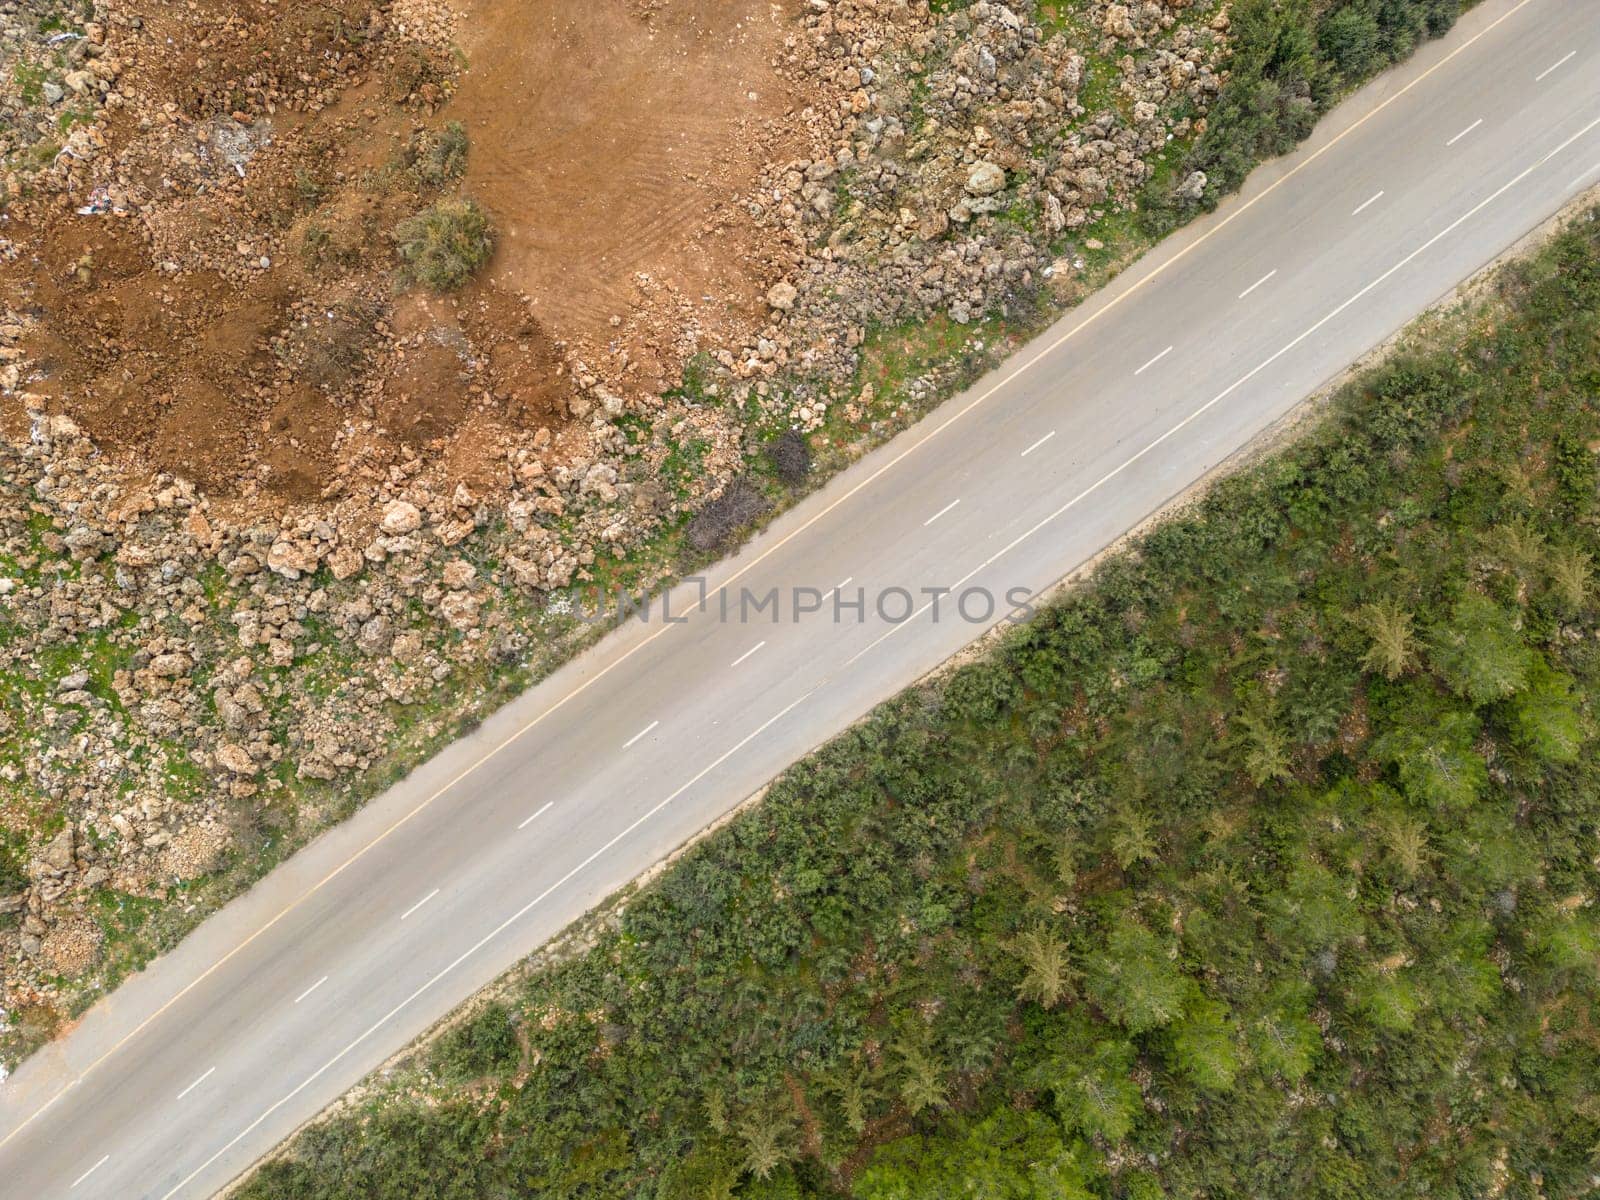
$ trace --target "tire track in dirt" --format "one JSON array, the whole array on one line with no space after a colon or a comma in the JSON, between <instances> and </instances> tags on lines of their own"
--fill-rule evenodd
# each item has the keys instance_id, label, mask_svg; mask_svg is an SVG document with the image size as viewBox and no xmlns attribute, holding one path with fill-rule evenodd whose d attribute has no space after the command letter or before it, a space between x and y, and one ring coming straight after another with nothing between
<instances>
[{"instance_id":1,"label":"tire track in dirt","mask_svg":"<svg viewBox=\"0 0 1600 1200\"><path fill-rule=\"evenodd\" d=\"M644 13L622 0L557 0L534 9L504 0L476 0L463 20L469 64L452 107L473 138L474 158L466 186L493 214L504 235L493 273L500 286L527 294L552 335L579 345L625 351L631 362L652 356L652 349L631 343L637 329L682 325L678 313L648 312L653 304L691 302L704 329L724 333L729 323L759 316L764 281L750 266L761 233L736 205L756 181L764 164L794 138L790 89L770 63L782 53L785 15L762 0L671 0ZM623 331L611 324L615 316L628 320Z\"/></svg>"}]
</instances>

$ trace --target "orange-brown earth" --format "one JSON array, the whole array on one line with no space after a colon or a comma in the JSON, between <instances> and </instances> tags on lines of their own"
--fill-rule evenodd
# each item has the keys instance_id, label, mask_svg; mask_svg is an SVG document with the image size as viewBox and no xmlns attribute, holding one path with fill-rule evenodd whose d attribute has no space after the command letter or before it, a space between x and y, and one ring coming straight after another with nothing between
<instances>
[{"instance_id":1,"label":"orange-brown earth","mask_svg":"<svg viewBox=\"0 0 1600 1200\"><path fill-rule=\"evenodd\" d=\"M263 0L132 1L118 7L107 44L122 68L99 159L74 172L65 189L13 204L6 232L18 253L0 265L0 304L22 328L23 389L75 418L104 450L138 470L167 470L254 509L355 494L398 462L414 459L483 491L505 481L508 448L536 434L559 455L577 361L631 396L659 391L702 340L752 325L763 289L786 265L782 247L764 245L741 204L765 162L782 155L795 100L774 66L786 33L784 10L757 0L540 0L462 0L456 12L419 0L268 3ZM437 297L399 285L391 232L407 215L456 190L479 200L498 226L498 253L476 281L454 297ZM463 124L472 143L463 179L428 179L412 166L451 121ZM29 416L14 398L0 407L7 435L22 435ZM98 185L113 211L78 215Z\"/></svg>"},{"instance_id":2,"label":"orange-brown earth","mask_svg":"<svg viewBox=\"0 0 1600 1200\"><path fill-rule=\"evenodd\" d=\"M656 390L675 369L695 331L717 333L761 315L760 293L788 264L757 239L741 205L765 162L789 156L795 98L773 68L787 29L782 9L764 0L679 0L675 3L566 0L536 4L475 0L461 26L471 67L450 110L465 122L475 148L466 188L485 202L506 235L492 274L497 284L526 293L540 322L589 354L608 353L641 389Z\"/></svg>"}]
</instances>

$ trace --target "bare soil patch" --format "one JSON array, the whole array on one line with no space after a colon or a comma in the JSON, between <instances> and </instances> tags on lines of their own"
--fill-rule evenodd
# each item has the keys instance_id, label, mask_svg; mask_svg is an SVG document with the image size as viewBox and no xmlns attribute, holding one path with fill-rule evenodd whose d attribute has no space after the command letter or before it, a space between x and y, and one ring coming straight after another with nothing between
<instances>
[{"instance_id":1,"label":"bare soil patch","mask_svg":"<svg viewBox=\"0 0 1600 1200\"><path fill-rule=\"evenodd\" d=\"M15 328L35 406L67 414L132 471L171 472L247 512L370 494L397 464L491 493L506 484L512 448L530 439L587 450L582 436L564 442L576 374L598 373L642 397L666 387L704 334L753 327L777 256L766 250L739 201L775 149L792 102L773 65L784 38L784 11L765 3L465 0L457 11L418 1L310 4L144 2L117 6L109 49L116 55L119 103L101 123L99 163L58 191L12 205L7 234L16 253L0 267L0 303ZM498 225L498 254L477 281L446 298L400 284L391 231L432 200L459 192L476 198ZM471 138L464 179L431 153L455 121ZM7 436L23 437L31 416L14 402L0 414Z\"/></svg>"},{"instance_id":2,"label":"bare soil patch","mask_svg":"<svg viewBox=\"0 0 1600 1200\"><path fill-rule=\"evenodd\" d=\"M773 66L791 26L784 8L764 0L555 0L537 5L473 0L462 25L470 64L451 111L467 125L475 149L466 184L494 216L505 235L493 275L497 284L527 295L540 322L590 356L608 356L644 392L662 388L699 335L725 336L763 318L762 291L787 265L758 234L742 202L765 164L799 152L798 130L790 120L797 99Z\"/></svg>"}]
</instances>

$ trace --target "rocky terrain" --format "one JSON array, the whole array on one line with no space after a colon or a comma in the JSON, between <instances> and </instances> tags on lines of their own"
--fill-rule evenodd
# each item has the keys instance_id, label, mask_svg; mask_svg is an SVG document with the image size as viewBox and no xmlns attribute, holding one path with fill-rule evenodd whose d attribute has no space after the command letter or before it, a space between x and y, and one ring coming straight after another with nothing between
<instances>
[{"instance_id":1,"label":"rocky terrain","mask_svg":"<svg viewBox=\"0 0 1600 1200\"><path fill-rule=\"evenodd\" d=\"M126 971L512 688L535 678L590 634L570 613L580 585L645 587L727 544L741 522L803 483L809 455L834 465L917 416L962 375L964 359L1077 295L1138 242L1126 219L1141 191L1170 171L1224 82L1229 18L1215 2L939 5L887 0L819 0L732 32L689 1L618 5L605 19L638 24L691 57L737 42L746 55L725 122L750 134L744 159L689 145L706 163L662 175L675 219L587 300L556 304L577 277L539 257L539 216L511 208L504 157L475 143L474 63L498 61L487 47L451 54L496 7L381 3L167 6L108 0L45 22L2 7L8 202L0 235L0 836L0 1061L26 1052ZM391 227L430 203L460 193L478 196L500 232L497 256L474 283L442 297L398 278ZM735 479L752 502L718 524L718 499ZM1198 196L1208 180L1189 174L1169 187ZM769 451L809 442L785 467Z\"/></svg>"}]
</instances>

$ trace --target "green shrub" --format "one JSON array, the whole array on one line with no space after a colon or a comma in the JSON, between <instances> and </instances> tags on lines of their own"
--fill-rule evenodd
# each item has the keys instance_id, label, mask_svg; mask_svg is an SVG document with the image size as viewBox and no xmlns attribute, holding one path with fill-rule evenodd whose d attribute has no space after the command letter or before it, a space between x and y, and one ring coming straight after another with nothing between
<instances>
[{"instance_id":1,"label":"green shrub","mask_svg":"<svg viewBox=\"0 0 1600 1200\"><path fill-rule=\"evenodd\" d=\"M438 187L458 178L466 171L469 141L463 124L452 120L436 133L421 133L407 147L406 156L407 166L421 184L431 187Z\"/></svg>"},{"instance_id":2,"label":"green shrub","mask_svg":"<svg viewBox=\"0 0 1600 1200\"><path fill-rule=\"evenodd\" d=\"M460 287L488 260L493 251L494 233L488 218L472 200L456 198L441 201L400 224L394 232L404 278L411 282L419 282L441 292Z\"/></svg>"},{"instance_id":3,"label":"green shrub","mask_svg":"<svg viewBox=\"0 0 1600 1200\"><path fill-rule=\"evenodd\" d=\"M510 1012L502 1003L492 1003L468 1020L455 1026L441 1037L434 1050L433 1057L436 1069L442 1077L458 1081L475 1079L515 1066L520 1060L521 1054Z\"/></svg>"}]
</instances>

